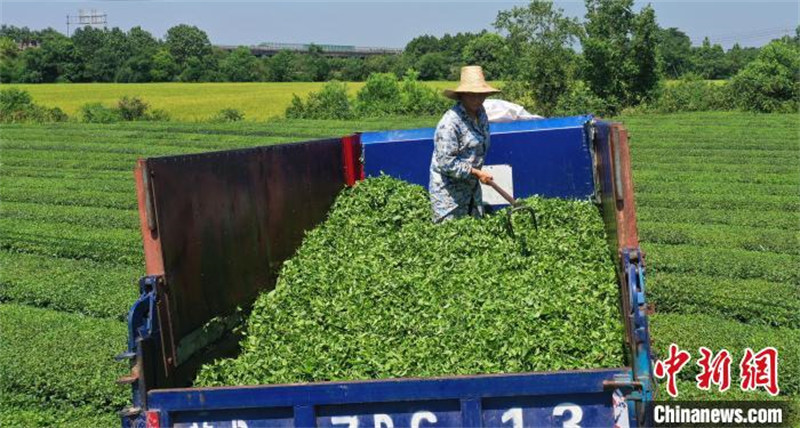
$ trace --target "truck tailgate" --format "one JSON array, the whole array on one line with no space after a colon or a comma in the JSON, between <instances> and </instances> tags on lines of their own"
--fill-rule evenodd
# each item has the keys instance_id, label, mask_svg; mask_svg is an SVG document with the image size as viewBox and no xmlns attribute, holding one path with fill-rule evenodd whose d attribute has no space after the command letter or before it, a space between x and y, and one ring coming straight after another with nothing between
<instances>
[{"instance_id":1,"label":"truck tailgate","mask_svg":"<svg viewBox=\"0 0 800 428\"><path fill-rule=\"evenodd\" d=\"M502 426L507 427L540 426L588 427L597 426L628 426L628 409L626 403L615 396L616 388L628 382L630 369L611 369L414 379L404 379L242 387L201 388L156 390L149 393L148 422L158 422L159 426L233 428L278 427L424 427Z\"/></svg>"}]
</instances>

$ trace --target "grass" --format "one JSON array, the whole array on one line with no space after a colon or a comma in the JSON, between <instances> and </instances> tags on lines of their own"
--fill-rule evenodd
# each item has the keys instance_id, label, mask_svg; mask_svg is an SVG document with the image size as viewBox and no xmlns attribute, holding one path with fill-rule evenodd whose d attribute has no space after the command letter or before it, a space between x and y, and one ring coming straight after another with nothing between
<instances>
[{"instance_id":1,"label":"grass","mask_svg":"<svg viewBox=\"0 0 800 428\"><path fill-rule=\"evenodd\" d=\"M136 296L136 280L143 272L132 170L137 157L226 149L343 135L356 131L434 126L436 117L367 120L358 122L283 120L229 124L181 122L156 123L0 125L0 231L0 411L0 426L116 426L115 410L129 397L126 389L112 385L123 368L109 359L125 347L124 315ZM800 217L800 165L797 117L790 115L760 115L724 112L620 117L630 131L641 244L647 255L649 300L655 308L652 333L659 356L672 341L687 349L702 345L740 352L744 343L781 348L783 391L797 394L797 339L800 335L800 264L798 228ZM251 120L270 116L258 110L306 84L285 84L276 96L276 84L148 84L139 85L95 85L88 92L83 85L37 85L29 88L37 102L65 108L100 99L110 103L124 93L141 95L156 108L175 108L174 117L202 121L226 105L221 100L235 100ZM691 378L683 378L680 387L689 396L724 398L733 396L698 393ZM225 91L248 94L245 106Z\"/></svg>"},{"instance_id":2,"label":"grass","mask_svg":"<svg viewBox=\"0 0 800 428\"><path fill-rule=\"evenodd\" d=\"M206 121L223 108L234 108L244 113L246 120L264 120L277 116L283 116L285 109L290 103L293 94L303 97L310 92L321 90L324 82L248 82L246 83L145 83L133 84L103 83L81 84L17 84L13 86L26 90L32 95L34 102L50 107L59 107L71 116L76 115L82 105L92 102L99 102L111 106L124 95L141 97L154 108L167 110L173 120L188 121ZM452 87L456 83L445 81L425 82L438 90ZM365 82L347 82L349 92L353 95L363 86Z\"/></svg>"}]
</instances>

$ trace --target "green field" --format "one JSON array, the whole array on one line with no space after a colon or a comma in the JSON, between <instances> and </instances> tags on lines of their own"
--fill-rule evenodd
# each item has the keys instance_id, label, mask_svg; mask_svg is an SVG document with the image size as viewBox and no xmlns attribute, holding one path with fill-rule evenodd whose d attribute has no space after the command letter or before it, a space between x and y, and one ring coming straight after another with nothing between
<instances>
[{"instance_id":1,"label":"green field","mask_svg":"<svg viewBox=\"0 0 800 428\"><path fill-rule=\"evenodd\" d=\"M0 126L0 272L0 422L0 426L116 426L116 412L129 398L128 389L114 385L115 378L127 369L111 357L125 348L125 312L136 296L136 280L143 272L132 170L138 157L243 147L346 134L356 130L385 129L434 125L437 117L350 122L285 120L231 124L138 122L100 125L74 123ZM727 347L737 361L744 347L776 346L780 353L780 384L783 394L800 395L800 165L797 117L790 115L755 115L739 113L697 113L621 117L631 134L640 236L648 265L648 296L655 308L651 326L656 350L662 355L671 341L696 354L696 346ZM693 388L693 367L681 372L683 390L696 396L711 396ZM736 397L735 386L722 397ZM59 85L41 86L39 90L58 89ZM141 94L159 108L155 98Z\"/></svg>"},{"instance_id":2,"label":"green field","mask_svg":"<svg viewBox=\"0 0 800 428\"><path fill-rule=\"evenodd\" d=\"M312 91L318 91L325 84L321 82L249 82L247 83L156 83L126 84L106 83L76 84L18 84L9 86L18 87L29 92L36 103L50 107L59 107L71 116L77 115L82 105L93 102L100 102L112 107L121 96L140 96L154 109L162 109L167 111L172 119L178 121L207 121L223 108L234 108L244 113L246 120L264 120L274 117L282 117L294 94L303 97ZM436 81L424 83L438 89L454 87L455 82ZM348 89L353 95L363 86L365 82L347 82Z\"/></svg>"}]
</instances>

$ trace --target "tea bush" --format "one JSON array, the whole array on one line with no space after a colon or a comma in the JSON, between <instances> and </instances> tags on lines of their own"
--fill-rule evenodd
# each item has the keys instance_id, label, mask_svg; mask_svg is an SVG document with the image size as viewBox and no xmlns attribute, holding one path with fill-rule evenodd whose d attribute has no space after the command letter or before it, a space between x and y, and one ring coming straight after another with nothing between
<instances>
[{"instance_id":1,"label":"tea bush","mask_svg":"<svg viewBox=\"0 0 800 428\"><path fill-rule=\"evenodd\" d=\"M738 389L738 365L747 347L757 352L763 348L771 346L778 350L779 369L778 382L782 394L796 395L800 390L800 330L789 328L774 328L758 325L749 325L712 316L688 314L657 314L651 318L652 335L655 349L659 356L663 358L667 357L670 343L675 343L681 348L691 353L693 358L680 373L680 378L691 382L699 372L699 367L696 363L698 356L698 348L704 346L715 352L725 348L732 354L732 381L731 390Z\"/></svg>"},{"instance_id":2,"label":"tea bush","mask_svg":"<svg viewBox=\"0 0 800 428\"><path fill-rule=\"evenodd\" d=\"M114 320L105 320L6 303L0 306L0 344L0 395L23 394L31 397L31 403L71 406L86 406L109 412L119 410L127 401L128 393L113 382L125 373L128 367L113 360L113 356L125 347L126 323Z\"/></svg>"},{"instance_id":3,"label":"tea bush","mask_svg":"<svg viewBox=\"0 0 800 428\"><path fill-rule=\"evenodd\" d=\"M526 241L527 253L520 248L520 242L507 234L505 212L482 219L464 218L438 225L432 224L427 192L421 187L386 177L369 179L341 193L325 222L308 234L294 257L284 263L275 291L260 295L249 319L240 357L205 365L198 378L198 385L225 385L512 372L587 368L616 367L623 363L623 344L614 267L605 240L604 228L597 209L590 202L532 198L524 202L538 211L539 231L534 230L530 216L514 216L514 229Z\"/></svg>"}]
</instances>

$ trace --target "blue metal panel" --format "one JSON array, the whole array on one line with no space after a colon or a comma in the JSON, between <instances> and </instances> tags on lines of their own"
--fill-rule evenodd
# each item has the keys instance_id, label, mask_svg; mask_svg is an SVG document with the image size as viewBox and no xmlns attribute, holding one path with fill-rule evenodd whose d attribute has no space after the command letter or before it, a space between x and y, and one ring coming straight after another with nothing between
<instances>
[{"instance_id":1,"label":"blue metal panel","mask_svg":"<svg viewBox=\"0 0 800 428\"><path fill-rule=\"evenodd\" d=\"M194 423L212 423L214 427L293 426L346 426L352 423L361 426L413 426L416 421L424 426L466 426L512 426L515 421L522 420L525 426L560 424L572 418L579 418L582 426L613 426L614 411L611 397L613 390L603 386L606 381L624 382L631 379L629 368L615 369L434 378L241 387L183 389L151 391L148 396L149 408L160 412L162 427L177 423L187 427Z\"/></svg>"},{"instance_id":2,"label":"blue metal panel","mask_svg":"<svg viewBox=\"0 0 800 428\"><path fill-rule=\"evenodd\" d=\"M594 191L590 147L585 127L591 116L576 116L576 117L491 124L492 144L486 159L486 165L501 164L511 164L515 197L527 197L536 194L551 197L584 199L592 195ZM361 137L363 148L365 176L375 176L384 173L426 187L428 183L430 161L433 149L433 128L365 133Z\"/></svg>"},{"instance_id":3,"label":"blue metal panel","mask_svg":"<svg viewBox=\"0 0 800 428\"><path fill-rule=\"evenodd\" d=\"M490 130L491 134L500 133L569 128L578 128L583 126L583 124L592 119L591 115L519 121L503 123L490 123ZM361 140L362 144L368 144L403 141L418 140L432 140L435 128L416 128L418 129L395 130L368 132L361 133Z\"/></svg>"}]
</instances>

